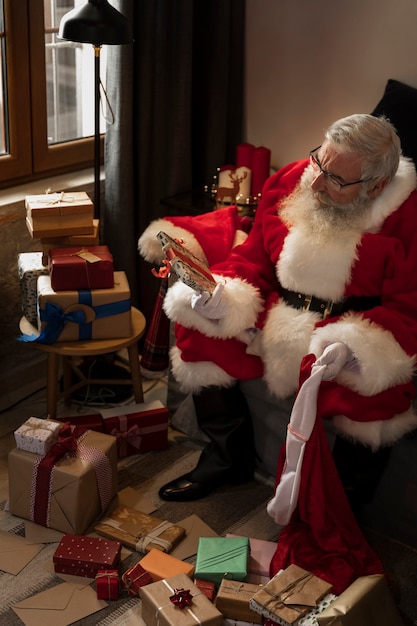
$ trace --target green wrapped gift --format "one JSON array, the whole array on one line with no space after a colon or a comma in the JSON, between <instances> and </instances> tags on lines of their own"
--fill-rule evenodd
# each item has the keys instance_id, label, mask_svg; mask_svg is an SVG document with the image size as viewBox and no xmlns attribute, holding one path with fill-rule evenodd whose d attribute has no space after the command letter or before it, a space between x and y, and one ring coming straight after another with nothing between
<instances>
[{"instance_id":1,"label":"green wrapped gift","mask_svg":"<svg viewBox=\"0 0 417 626\"><path fill-rule=\"evenodd\" d=\"M219 586L223 578L239 581L246 581L248 569L249 554L250 550L249 538L243 537L201 537L199 540L196 560L195 575L197 579L212 581Z\"/></svg>"}]
</instances>

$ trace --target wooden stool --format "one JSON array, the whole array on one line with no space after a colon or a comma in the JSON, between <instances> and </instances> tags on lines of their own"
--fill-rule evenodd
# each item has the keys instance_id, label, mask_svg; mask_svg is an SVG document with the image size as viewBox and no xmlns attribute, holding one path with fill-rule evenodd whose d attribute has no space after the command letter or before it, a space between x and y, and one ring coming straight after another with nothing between
<instances>
[{"instance_id":1,"label":"wooden stool","mask_svg":"<svg viewBox=\"0 0 417 626\"><path fill-rule=\"evenodd\" d=\"M132 335L124 338L63 342L58 342L50 345L38 343L32 343L36 348L47 353L47 408L48 418L56 419L58 399L62 397L69 401L73 392L88 384L132 384L135 401L140 404L144 401L137 343L145 331L146 323L144 316L138 309L132 307ZM92 379L88 378L70 362L72 357L83 357L106 354L118 351L127 347L131 378L114 380L110 379ZM59 376L59 360L62 356L63 378L63 393L58 392ZM81 380L72 385L72 374L74 370Z\"/></svg>"}]
</instances>

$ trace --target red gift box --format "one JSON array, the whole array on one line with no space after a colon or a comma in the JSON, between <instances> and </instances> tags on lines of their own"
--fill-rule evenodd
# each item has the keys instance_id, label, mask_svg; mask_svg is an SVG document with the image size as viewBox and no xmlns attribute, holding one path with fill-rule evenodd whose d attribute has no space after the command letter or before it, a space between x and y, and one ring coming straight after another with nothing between
<instances>
[{"instance_id":1,"label":"red gift box","mask_svg":"<svg viewBox=\"0 0 417 626\"><path fill-rule=\"evenodd\" d=\"M197 579L195 579L194 582L195 586L210 600L213 602L215 597L216 591L216 587L214 582Z\"/></svg>"},{"instance_id":2,"label":"red gift box","mask_svg":"<svg viewBox=\"0 0 417 626\"><path fill-rule=\"evenodd\" d=\"M121 578L121 584L123 588L127 591L130 596L139 596L139 589L145 585L152 583L153 581L150 575L142 566L139 562L124 572Z\"/></svg>"},{"instance_id":3,"label":"red gift box","mask_svg":"<svg viewBox=\"0 0 417 626\"><path fill-rule=\"evenodd\" d=\"M58 421L64 423L69 423L73 426L79 427L83 427L87 430L92 430L98 432L104 432L104 425L102 416L99 412L98 414L80 415L65 417L60 417L54 418Z\"/></svg>"},{"instance_id":4,"label":"red gift box","mask_svg":"<svg viewBox=\"0 0 417 626\"><path fill-rule=\"evenodd\" d=\"M49 251L49 271L51 279L51 286L54 291L86 290L114 288L114 267L113 258L107 246L86 246L87 247L51 248Z\"/></svg>"},{"instance_id":5,"label":"red gift box","mask_svg":"<svg viewBox=\"0 0 417 626\"><path fill-rule=\"evenodd\" d=\"M98 570L95 578L96 584L97 599L110 600L117 600L119 597L119 575L118 570Z\"/></svg>"},{"instance_id":6,"label":"red gift box","mask_svg":"<svg viewBox=\"0 0 417 626\"><path fill-rule=\"evenodd\" d=\"M65 533L53 556L54 569L56 573L69 574L84 577L94 578L99 570L108 569L117 569L120 562L121 548L121 543L117 541L80 535L66 534Z\"/></svg>"},{"instance_id":7,"label":"red gift box","mask_svg":"<svg viewBox=\"0 0 417 626\"><path fill-rule=\"evenodd\" d=\"M102 410L101 414L104 420L105 433L115 436L117 440L118 457L122 458L139 453L164 449L168 446L168 409L159 401L153 402Z\"/></svg>"}]
</instances>

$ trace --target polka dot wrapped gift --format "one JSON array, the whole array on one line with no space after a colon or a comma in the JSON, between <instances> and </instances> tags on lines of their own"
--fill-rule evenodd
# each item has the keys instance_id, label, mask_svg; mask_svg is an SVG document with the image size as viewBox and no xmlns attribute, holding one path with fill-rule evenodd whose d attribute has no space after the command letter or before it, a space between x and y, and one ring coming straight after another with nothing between
<instances>
[{"instance_id":1,"label":"polka dot wrapped gift","mask_svg":"<svg viewBox=\"0 0 417 626\"><path fill-rule=\"evenodd\" d=\"M99 538L79 535L65 534L53 556L54 569L56 573L69 574L84 577L95 578L99 570L110 569L114 570L118 568L120 562L121 548L120 542Z\"/></svg>"}]
</instances>

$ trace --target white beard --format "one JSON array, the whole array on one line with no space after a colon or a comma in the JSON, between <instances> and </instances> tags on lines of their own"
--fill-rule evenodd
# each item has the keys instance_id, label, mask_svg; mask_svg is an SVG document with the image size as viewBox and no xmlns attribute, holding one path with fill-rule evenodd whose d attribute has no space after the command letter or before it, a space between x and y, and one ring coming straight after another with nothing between
<instances>
[{"instance_id":1,"label":"white beard","mask_svg":"<svg viewBox=\"0 0 417 626\"><path fill-rule=\"evenodd\" d=\"M310 186L314 176L313 170L307 168L297 186L291 194L281 202L278 210L280 216L288 226L296 226L307 234L311 238L317 241L326 241L330 238L334 240L349 233L360 233L364 231L373 200L363 195L353 202L345 204L334 203L325 192L313 192Z\"/></svg>"}]
</instances>

